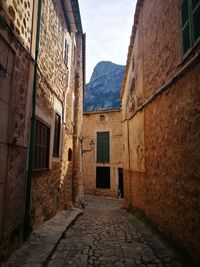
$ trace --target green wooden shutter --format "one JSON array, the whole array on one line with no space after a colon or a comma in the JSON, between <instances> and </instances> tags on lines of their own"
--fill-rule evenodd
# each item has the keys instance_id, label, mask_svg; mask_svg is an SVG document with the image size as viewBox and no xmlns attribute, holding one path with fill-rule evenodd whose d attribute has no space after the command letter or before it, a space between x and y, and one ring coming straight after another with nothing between
<instances>
[{"instance_id":1,"label":"green wooden shutter","mask_svg":"<svg viewBox=\"0 0 200 267\"><path fill-rule=\"evenodd\" d=\"M193 34L193 38L194 44L200 37L200 0L192 0L192 24Z\"/></svg>"},{"instance_id":2,"label":"green wooden shutter","mask_svg":"<svg viewBox=\"0 0 200 267\"><path fill-rule=\"evenodd\" d=\"M191 46L191 35L190 31L189 14L189 4L188 0L183 0L180 7L181 11L181 16L182 34L182 40L183 54L184 54L188 51Z\"/></svg>"},{"instance_id":3,"label":"green wooden shutter","mask_svg":"<svg viewBox=\"0 0 200 267\"><path fill-rule=\"evenodd\" d=\"M97 162L106 163L108 163L110 159L110 152L109 145L110 147L109 140L109 132L98 132L97 135Z\"/></svg>"}]
</instances>

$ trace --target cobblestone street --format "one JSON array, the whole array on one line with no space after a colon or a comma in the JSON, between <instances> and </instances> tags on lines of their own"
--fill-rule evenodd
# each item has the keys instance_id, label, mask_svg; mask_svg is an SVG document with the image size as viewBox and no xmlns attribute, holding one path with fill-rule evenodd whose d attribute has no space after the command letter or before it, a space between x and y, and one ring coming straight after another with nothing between
<instances>
[{"instance_id":1,"label":"cobblestone street","mask_svg":"<svg viewBox=\"0 0 200 267\"><path fill-rule=\"evenodd\" d=\"M87 206L83 215L79 217L75 224L69 229L61 240L49 261L47 267L78 266L82 267L87 266L100 266L104 267L109 266L121 267L125 266L135 267L133 266L148 267L178 267L182 265L174 255L172 251L167 248L158 238L154 236L148 228L136 218L132 215L126 212L123 208L123 200L117 200L94 197L88 197L87 202Z\"/></svg>"}]
</instances>

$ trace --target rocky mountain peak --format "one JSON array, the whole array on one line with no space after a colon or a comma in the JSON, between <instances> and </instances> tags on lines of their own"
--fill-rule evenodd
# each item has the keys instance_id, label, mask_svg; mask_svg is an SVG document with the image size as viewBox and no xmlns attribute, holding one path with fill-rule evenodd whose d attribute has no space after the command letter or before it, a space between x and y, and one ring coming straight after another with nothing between
<instances>
[{"instance_id":1,"label":"rocky mountain peak","mask_svg":"<svg viewBox=\"0 0 200 267\"><path fill-rule=\"evenodd\" d=\"M108 109L115 109L120 108L120 96L121 86L123 78L125 66L116 64L109 61L101 61L95 66L90 82L86 86L86 95L84 101L84 110L88 112L90 111Z\"/></svg>"}]
</instances>

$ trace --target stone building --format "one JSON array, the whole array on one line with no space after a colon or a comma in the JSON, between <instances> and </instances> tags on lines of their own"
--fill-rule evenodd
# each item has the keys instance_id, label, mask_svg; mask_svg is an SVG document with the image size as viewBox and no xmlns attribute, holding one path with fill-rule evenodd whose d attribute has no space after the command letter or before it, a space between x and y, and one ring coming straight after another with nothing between
<instances>
[{"instance_id":1,"label":"stone building","mask_svg":"<svg viewBox=\"0 0 200 267\"><path fill-rule=\"evenodd\" d=\"M3 130L0 134L0 167L3 171L0 182L0 204L4 208L0 210L0 225L1 255L5 255L11 252L22 240L23 234L55 215L58 210L64 209L81 200L83 192L82 179L81 147L82 125L82 103L85 80L84 72L85 66L85 36L82 31L81 19L77 0L63 1L48 0L20 1L0 1L0 70L1 74L0 83L1 88L0 99L0 125Z\"/></svg>"},{"instance_id":2,"label":"stone building","mask_svg":"<svg viewBox=\"0 0 200 267\"><path fill-rule=\"evenodd\" d=\"M122 112L124 155L125 197L125 206L140 211L166 235L172 239L191 257L199 262L200 233L199 229L200 221L200 152L200 69L200 33L199 29L200 21L200 1L184 0L167 1L163 0L157 1L138 0L136 10L122 90L121 94L122 100Z\"/></svg>"},{"instance_id":3,"label":"stone building","mask_svg":"<svg viewBox=\"0 0 200 267\"><path fill-rule=\"evenodd\" d=\"M38 60L37 94L36 107L36 141L34 146L30 212L31 218L31 226L34 227L53 216L58 209L64 209L72 204L72 198L76 201L79 196L79 192L82 192L81 185L81 160L80 145L82 125L82 105L84 85L84 66L83 62L84 54L83 48L84 38L82 31L81 21L77 1L67 1L63 5L62 1L53 1L45 0L42 4L40 39L40 46ZM74 172L79 176L72 179ZM43 134L44 140L40 139Z\"/></svg>"},{"instance_id":4,"label":"stone building","mask_svg":"<svg viewBox=\"0 0 200 267\"><path fill-rule=\"evenodd\" d=\"M97 111L84 113L83 118L83 140L82 144L83 162L83 172L84 192L87 194L93 194L117 198L120 194L123 198L123 175L122 152L122 138L121 115L121 110L106 110L104 111Z\"/></svg>"},{"instance_id":5,"label":"stone building","mask_svg":"<svg viewBox=\"0 0 200 267\"><path fill-rule=\"evenodd\" d=\"M25 183L30 124L31 110L31 103L33 82L34 66L34 59L35 55L34 51L35 35L35 25L33 25L33 1L19 2L7 0L8 1L0 1L0 258L7 254L15 248L19 244L22 239L24 215L25 204Z\"/></svg>"}]
</instances>

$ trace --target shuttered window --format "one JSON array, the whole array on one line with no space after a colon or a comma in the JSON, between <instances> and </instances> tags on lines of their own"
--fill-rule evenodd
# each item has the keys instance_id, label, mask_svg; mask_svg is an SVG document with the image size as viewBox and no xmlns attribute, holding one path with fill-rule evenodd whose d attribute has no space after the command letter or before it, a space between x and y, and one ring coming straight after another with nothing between
<instances>
[{"instance_id":1,"label":"shuttered window","mask_svg":"<svg viewBox=\"0 0 200 267\"><path fill-rule=\"evenodd\" d=\"M200 39L200 0L182 0L180 8L181 18L181 23L182 39L182 43L183 55L187 53L191 47L193 47L196 42Z\"/></svg>"},{"instance_id":2,"label":"shuttered window","mask_svg":"<svg viewBox=\"0 0 200 267\"><path fill-rule=\"evenodd\" d=\"M110 187L110 167L97 167L96 170L96 188L98 188L109 189Z\"/></svg>"},{"instance_id":3,"label":"shuttered window","mask_svg":"<svg viewBox=\"0 0 200 267\"><path fill-rule=\"evenodd\" d=\"M69 47L66 37L64 40L64 47L63 56L64 62L68 67L68 53Z\"/></svg>"},{"instance_id":4,"label":"shuttered window","mask_svg":"<svg viewBox=\"0 0 200 267\"><path fill-rule=\"evenodd\" d=\"M61 121L61 117L57 114L55 114L55 123L54 138L53 156L55 157L59 157L60 140L60 133Z\"/></svg>"},{"instance_id":5,"label":"shuttered window","mask_svg":"<svg viewBox=\"0 0 200 267\"><path fill-rule=\"evenodd\" d=\"M48 127L42 123L40 121L36 120L35 131L35 140L33 154L33 170L47 169L49 166L49 148L50 132L50 128Z\"/></svg>"},{"instance_id":6,"label":"shuttered window","mask_svg":"<svg viewBox=\"0 0 200 267\"><path fill-rule=\"evenodd\" d=\"M97 162L102 163L108 163L110 160L110 152L109 145L110 147L109 140L109 132L97 132Z\"/></svg>"},{"instance_id":7,"label":"shuttered window","mask_svg":"<svg viewBox=\"0 0 200 267\"><path fill-rule=\"evenodd\" d=\"M200 37L200 0L192 0L192 17L193 33L193 37L195 43Z\"/></svg>"}]
</instances>

